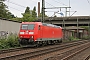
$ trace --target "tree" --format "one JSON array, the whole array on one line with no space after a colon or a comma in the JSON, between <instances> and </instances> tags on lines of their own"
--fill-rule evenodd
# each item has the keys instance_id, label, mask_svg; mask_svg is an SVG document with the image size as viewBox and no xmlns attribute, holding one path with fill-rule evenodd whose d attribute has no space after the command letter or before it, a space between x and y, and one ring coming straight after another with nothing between
<instances>
[{"instance_id":1,"label":"tree","mask_svg":"<svg viewBox=\"0 0 90 60\"><path fill-rule=\"evenodd\" d=\"M40 13L39 17L42 17L42 13ZM43 16L48 17L46 14Z\"/></svg>"},{"instance_id":2,"label":"tree","mask_svg":"<svg viewBox=\"0 0 90 60\"><path fill-rule=\"evenodd\" d=\"M55 14L54 17L57 17Z\"/></svg>"},{"instance_id":3,"label":"tree","mask_svg":"<svg viewBox=\"0 0 90 60\"><path fill-rule=\"evenodd\" d=\"M31 11L29 7L26 7L25 13L21 14L23 15L22 21L27 22L33 21L36 20L37 15L36 11L36 7L32 8L34 9L32 10Z\"/></svg>"},{"instance_id":4,"label":"tree","mask_svg":"<svg viewBox=\"0 0 90 60\"><path fill-rule=\"evenodd\" d=\"M33 19L32 15L24 13L23 16L22 21L24 22L28 22L33 21Z\"/></svg>"},{"instance_id":5,"label":"tree","mask_svg":"<svg viewBox=\"0 0 90 60\"><path fill-rule=\"evenodd\" d=\"M7 13L7 17L8 19L15 18L16 18L12 13L8 11Z\"/></svg>"},{"instance_id":6,"label":"tree","mask_svg":"<svg viewBox=\"0 0 90 60\"><path fill-rule=\"evenodd\" d=\"M26 7L25 13L30 14L30 8L28 7Z\"/></svg>"},{"instance_id":7,"label":"tree","mask_svg":"<svg viewBox=\"0 0 90 60\"><path fill-rule=\"evenodd\" d=\"M37 18L36 7L34 7L32 11L32 17Z\"/></svg>"},{"instance_id":8,"label":"tree","mask_svg":"<svg viewBox=\"0 0 90 60\"><path fill-rule=\"evenodd\" d=\"M22 21L26 22L30 20L31 15L30 12L30 8L28 7L26 7L25 13L22 13L23 16Z\"/></svg>"},{"instance_id":9,"label":"tree","mask_svg":"<svg viewBox=\"0 0 90 60\"><path fill-rule=\"evenodd\" d=\"M3 2L6 0L0 0L0 17L4 18L8 18L9 19L15 17L11 12L8 12L10 11L6 9L8 8ZM13 15L13 16L12 17L12 15Z\"/></svg>"},{"instance_id":10,"label":"tree","mask_svg":"<svg viewBox=\"0 0 90 60\"><path fill-rule=\"evenodd\" d=\"M2 18L6 17L6 13L7 11L8 10L4 9L8 7L3 3L5 0L0 0L0 17L4 17Z\"/></svg>"}]
</instances>

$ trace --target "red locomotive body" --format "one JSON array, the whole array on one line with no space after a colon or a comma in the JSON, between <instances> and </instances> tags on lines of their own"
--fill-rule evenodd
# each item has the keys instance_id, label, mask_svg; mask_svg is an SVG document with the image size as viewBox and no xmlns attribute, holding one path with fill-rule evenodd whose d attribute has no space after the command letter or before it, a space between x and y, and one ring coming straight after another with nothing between
<instances>
[{"instance_id":1,"label":"red locomotive body","mask_svg":"<svg viewBox=\"0 0 90 60\"><path fill-rule=\"evenodd\" d=\"M39 45L46 44L50 44L58 42L61 42L63 37L62 28L59 26L54 25L50 24L43 23L39 22L22 22L21 25L19 35L19 40L20 44L25 45L37 45L41 44Z\"/></svg>"}]
</instances>

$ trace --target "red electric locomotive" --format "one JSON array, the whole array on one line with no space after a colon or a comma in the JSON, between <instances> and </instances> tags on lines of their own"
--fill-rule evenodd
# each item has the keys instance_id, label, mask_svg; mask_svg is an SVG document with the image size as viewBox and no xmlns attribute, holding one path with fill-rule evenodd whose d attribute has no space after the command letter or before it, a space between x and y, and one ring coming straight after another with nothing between
<instances>
[{"instance_id":1,"label":"red electric locomotive","mask_svg":"<svg viewBox=\"0 0 90 60\"><path fill-rule=\"evenodd\" d=\"M49 44L53 44L57 42L62 42L63 35L62 30L63 29L59 26L58 26L51 24L44 23L38 22L22 22L20 28L19 37L19 41L21 45L33 45L37 46L38 45Z\"/></svg>"}]
</instances>

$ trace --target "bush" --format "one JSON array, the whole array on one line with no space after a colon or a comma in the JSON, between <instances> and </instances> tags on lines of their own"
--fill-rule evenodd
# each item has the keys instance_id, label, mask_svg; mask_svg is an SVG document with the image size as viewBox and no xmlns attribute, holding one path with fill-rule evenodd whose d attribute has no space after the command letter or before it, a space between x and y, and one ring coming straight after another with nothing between
<instances>
[{"instance_id":1,"label":"bush","mask_svg":"<svg viewBox=\"0 0 90 60\"><path fill-rule=\"evenodd\" d=\"M0 49L3 49L10 48L10 45L9 47L6 39L2 39L1 41L0 39Z\"/></svg>"},{"instance_id":2,"label":"bush","mask_svg":"<svg viewBox=\"0 0 90 60\"><path fill-rule=\"evenodd\" d=\"M79 40L81 39L75 38L72 36L70 36L69 39L69 41Z\"/></svg>"},{"instance_id":3,"label":"bush","mask_svg":"<svg viewBox=\"0 0 90 60\"><path fill-rule=\"evenodd\" d=\"M19 46L18 37L16 35L12 34L11 33L8 37L7 42L10 47L15 47Z\"/></svg>"},{"instance_id":4,"label":"bush","mask_svg":"<svg viewBox=\"0 0 90 60\"><path fill-rule=\"evenodd\" d=\"M69 41L71 41L75 38L74 37L70 36L69 39Z\"/></svg>"},{"instance_id":5,"label":"bush","mask_svg":"<svg viewBox=\"0 0 90 60\"><path fill-rule=\"evenodd\" d=\"M13 34L11 34L5 39L0 39L0 49L4 49L9 48L19 47L19 44L17 35Z\"/></svg>"}]
</instances>

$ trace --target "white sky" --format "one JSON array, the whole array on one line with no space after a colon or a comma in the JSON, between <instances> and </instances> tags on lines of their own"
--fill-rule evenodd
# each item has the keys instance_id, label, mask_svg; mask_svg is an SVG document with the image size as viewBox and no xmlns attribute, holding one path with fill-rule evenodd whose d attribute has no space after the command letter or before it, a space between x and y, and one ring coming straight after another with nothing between
<instances>
[{"instance_id":1,"label":"white sky","mask_svg":"<svg viewBox=\"0 0 90 60\"><path fill-rule=\"evenodd\" d=\"M21 13L25 13L24 12L27 6L31 8L29 9L32 10L35 5L37 10L38 10L38 2L40 2L42 6L42 0L8 0L4 3L8 6L9 6L8 10L16 16L18 17L22 17ZM74 12L70 12L70 16L71 15L73 14L73 16L90 16L90 0L70 0L70 7L72 8L69 10ZM69 0L60 0L62 1L58 0L45 0L45 5L46 9L48 7L68 7L69 5ZM46 12L46 16L47 15L51 17L53 15L55 14L53 13L59 11L60 14L60 9L48 9L45 11L53 11L51 12ZM65 11L67 11L63 8L62 10L61 8L61 12L65 15ZM61 15L56 13L56 14L59 18ZM75 14L74 11L77 11ZM69 17L69 14L67 14L68 15Z\"/></svg>"}]
</instances>

